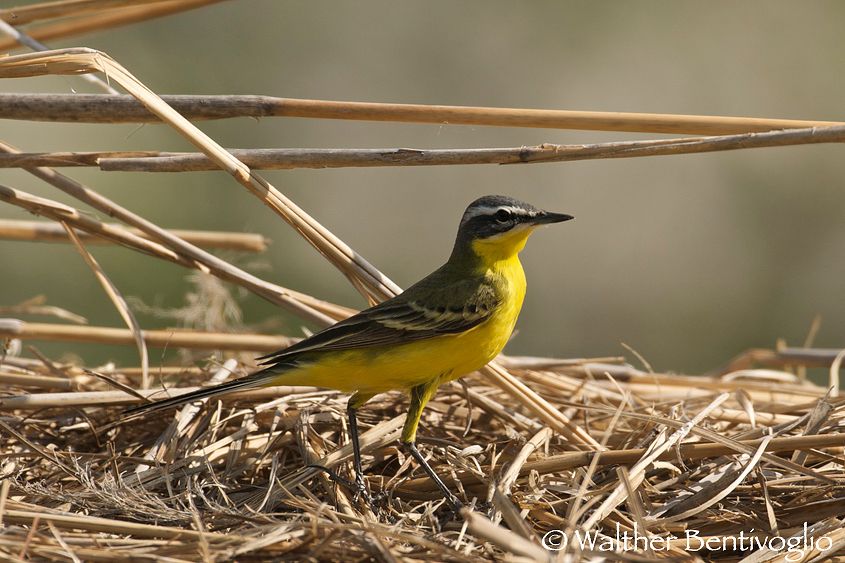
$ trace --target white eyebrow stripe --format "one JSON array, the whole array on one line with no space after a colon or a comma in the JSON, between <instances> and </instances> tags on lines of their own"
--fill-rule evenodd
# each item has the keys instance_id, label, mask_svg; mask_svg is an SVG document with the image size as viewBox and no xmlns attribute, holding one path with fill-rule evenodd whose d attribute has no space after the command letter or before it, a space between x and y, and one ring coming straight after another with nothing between
<instances>
[{"instance_id":1,"label":"white eyebrow stripe","mask_svg":"<svg viewBox=\"0 0 845 563\"><path fill-rule=\"evenodd\" d=\"M466 211L461 222L464 223L475 217L485 215L493 215L500 210L507 210L515 215L532 216L536 215L536 212L529 211L519 207L504 205L500 205L498 206L485 206L473 208Z\"/></svg>"}]
</instances>

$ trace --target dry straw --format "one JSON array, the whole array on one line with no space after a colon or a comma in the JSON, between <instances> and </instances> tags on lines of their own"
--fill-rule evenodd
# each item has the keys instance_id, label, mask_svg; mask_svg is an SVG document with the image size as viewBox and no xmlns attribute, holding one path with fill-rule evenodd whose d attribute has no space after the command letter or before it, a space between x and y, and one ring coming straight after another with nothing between
<instances>
[{"instance_id":1,"label":"dry straw","mask_svg":"<svg viewBox=\"0 0 845 563\"><path fill-rule=\"evenodd\" d=\"M606 112L380 103L281 98L249 95L162 95L162 100L188 119L199 120L245 117L289 117L485 126L516 127L705 135L726 135L787 129L801 129L842 125L842 122L738 117L617 112ZM133 97L90 94L0 94L0 117L40 121L98 123L157 123L159 119Z\"/></svg>"},{"instance_id":2,"label":"dry straw","mask_svg":"<svg viewBox=\"0 0 845 563\"><path fill-rule=\"evenodd\" d=\"M32 348L33 358L0 354L0 381L8 391L0 400L0 479L0 552L7 559L82 560L148 559L161 560L293 559L330 560L551 560L554 534L638 532L653 542L636 552L650 558L785 560L768 542L740 554L719 549L691 552L681 539L689 530L719 546L752 532L758 538L796 538L807 532L816 542L796 548L801 558L828 557L845 545L841 522L845 515L843 401L838 396L838 372L845 352L810 347L752 350L710 375L694 377L640 371L616 357L571 359L503 357L462 386L446 385L424 412L424 447L433 465L472 507L450 517L434 487L395 446L406 406L400 394L381 395L360 415L368 485L379 495L375 512L307 463L317 463L346 475L352 454L343 425L344 396L312 388L277 387L233 394L218 401L186 406L174 416L117 426L118 406L185 392L247 372L251 367L231 358L223 364L148 366L144 350L156 346L241 351L275 350L292 342L289 337L176 330L144 330L87 247L96 240L116 244L237 284L319 326L350 315L351 310L259 279L199 247L218 247L229 234L168 231L49 167L86 165L108 170L180 171L220 167L278 214L344 274L370 302L398 293L400 289L251 168L548 162L587 158L614 158L843 141L843 124L762 119L429 106L239 97L159 97L108 56L88 48L0 57L0 78L102 72L132 97L29 95L0 95L0 116L7 118L110 122L161 120L176 130L203 154L23 153L9 144L0 145L0 165L19 167L120 223L104 223L71 205L0 186L0 199L54 223L0 222L0 235L19 240L60 240L73 242L130 328L87 327L84 316L34 300L0 309L5 316L48 315L70 324L0 321L0 336L8 342L33 339L137 346L141 365L123 368L54 361ZM659 132L719 136L616 143L438 151L353 149L226 152L187 120L259 115ZM35 24L25 32L40 40L146 19L211 3L194 1L67 0L0 11L0 18L12 25ZM636 555L621 544L576 545L564 549L569 561L589 555L620 558ZM806 367L826 367L832 392L801 377ZM230 242L240 250L261 251L261 236Z\"/></svg>"},{"instance_id":3,"label":"dry straw","mask_svg":"<svg viewBox=\"0 0 845 563\"><path fill-rule=\"evenodd\" d=\"M210 249L220 249L253 252L262 252L266 250L269 241L262 235L251 233L168 229L171 234L191 244ZM51 242L71 242L67 232L59 225L43 221L10 220L0 219L0 238L7 240ZM76 232L77 236L86 244L103 244L111 241L91 236L84 232ZM128 231L143 238L151 238L138 229L129 228ZM111 223L107 226L116 230L122 226Z\"/></svg>"}]
</instances>

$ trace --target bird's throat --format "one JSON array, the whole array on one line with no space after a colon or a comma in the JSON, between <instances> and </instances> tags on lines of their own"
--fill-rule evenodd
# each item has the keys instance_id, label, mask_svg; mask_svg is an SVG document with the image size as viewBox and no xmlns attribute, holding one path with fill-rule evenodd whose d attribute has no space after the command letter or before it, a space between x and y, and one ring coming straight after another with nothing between
<instances>
[{"instance_id":1,"label":"bird's throat","mask_svg":"<svg viewBox=\"0 0 845 563\"><path fill-rule=\"evenodd\" d=\"M495 237L475 240L471 243L472 252L481 263L480 266L486 269L494 269L497 263L505 262L515 258L524 247L528 238L533 230L532 228L522 228L524 229L514 230Z\"/></svg>"}]
</instances>

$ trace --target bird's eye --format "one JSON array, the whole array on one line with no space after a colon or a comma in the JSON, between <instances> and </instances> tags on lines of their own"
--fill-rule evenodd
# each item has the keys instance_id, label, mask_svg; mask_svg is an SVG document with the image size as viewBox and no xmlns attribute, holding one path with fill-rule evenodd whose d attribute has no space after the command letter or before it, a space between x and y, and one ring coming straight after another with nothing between
<instances>
[{"instance_id":1,"label":"bird's eye","mask_svg":"<svg viewBox=\"0 0 845 563\"><path fill-rule=\"evenodd\" d=\"M499 209L494 216L496 221L500 223L506 223L511 221L512 217L511 212L505 209Z\"/></svg>"}]
</instances>

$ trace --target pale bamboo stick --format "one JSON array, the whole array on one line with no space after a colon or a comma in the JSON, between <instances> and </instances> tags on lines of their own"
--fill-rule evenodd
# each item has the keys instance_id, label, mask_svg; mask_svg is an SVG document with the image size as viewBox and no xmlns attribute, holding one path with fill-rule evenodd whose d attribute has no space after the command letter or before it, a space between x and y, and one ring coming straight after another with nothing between
<instances>
[{"instance_id":1,"label":"pale bamboo stick","mask_svg":"<svg viewBox=\"0 0 845 563\"><path fill-rule=\"evenodd\" d=\"M7 386L15 386L34 387L46 389L57 389L68 390L72 389L73 385L70 379L37 375L19 374L0 371L0 384Z\"/></svg>"},{"instance_id":2,"label":"pale bamboo stick","mask_svg":"<svg viewBox=\"0 0 845 563\"><path fill-rule=\"evenodd\" d=\"M42 25L28 29L29 36L39 41L47 41L120 26L165 16L197 8L222 1L223 0L168 0L141 6L104 10L54 23ZM14 39L0 38L0 52L15 49L18 45Z\"/></svg>"},{"instance_id":3,"label":"pale bamboo stick","mask_svg":"<svg viewBox=\"0 0 845 563\"><path fill-rule=\"evenodd\" d=\"M345 149L301 148L279 149L232 149L227 152L252 169L275 169L412 166L551 163L584 160L662 156L796 145L845 142L845 125L836 126L714 136L572 145L547 144L518 147L455 149L413 149L405 148ZM201 153L117 152L91 152L27 153L0 155L0 167L77 166L96 166L105 171L166 172L208 171L220 168L213 159Z\"/></svg>"},{"instance_id":4,"label":"pale bamboo stick","mask_svg":"<svg viewBox=\"0 0 845 563\"><path fill-rule=\"evenodd\" d=\"M268 240L262 235L254 233L168 229L171 234L191 243L202 247L253 252L264 252L267 248ZM58 224L42 221L0 219L0 239L24 241L53 242L68 243L69 239L65 231ZM107 244L113 242L81 231L78 236L87 244ZM122 227L127 231L149 240L155 239L136 228L127 227L114 223L105 223L108 227L117 229Z\"/></svg>"},{"instance_id":5,"label":"pale bamboo stick","mask_svg":"<svg viewBox=\"0 0 845 563\"><path fill-rule=\"evenodd\" d=\"M161 98L182 115L193 120L245 117L289 117L466 125L592 130L704 135L719 135L787 129L844 125L837 121L644 113L583 111L360 102L281 98L256 95L166 95ZM159 122L156 117L130 96L114 96L91 94L0 94L0 118L96 123Z\"/></svg>"},{"instance_id":6,"label":"pale bamboo stick","mask_svg":"<svg viewBox=\"0 0 845 563\"><path fill-rule=\"evenodd\" d=\"M817 396L825 393L825 389L819 386L807 383L793 383L740 380L724 380L717 378L701 376L692 376L658 373L651 373L636 369L630 366L600 363L588 363L583 365L562 367L561 371L565 373L592 377L600 381L605 380L607 374L619 382L648 384L652 385L715 390L734 390L741 389L765 392L786 392L810 396ZM527 377L534 380L540 380L543 376L528 372Z\"/></svg>"},{"instance_id":7,"label":"pale bamboo stick","mask_svg":"<svg viewBox=\"0 0 845 563\"><path fill-rule=\"evenodd\" d=\"M142 335L147 345L155 347L168 347L201 349L270 352L287 347L297 340L289 337L257 334L207 332L178 329L168 330L143 330ZM131 330L120 328L24 322L14 319L0 319L0 337L18 338L26 340L68 341L120 345L131 345L136 344Z\"/></svg>"},{"instance_id":8,"label":"pale bamboo stick","mask_svg":"<svg viewBox=\"0 0 845 563\"><path fill-rule=\"evenodd\" d=\"M54 0L52 1L42 2L10 8L0 9L0 19L15 25L22 25L41 20L68 17L79 16L92 12L130 6L136 6L144 4L153 4L162 2L162 0Z\"/></svg>"}]
</instances>

